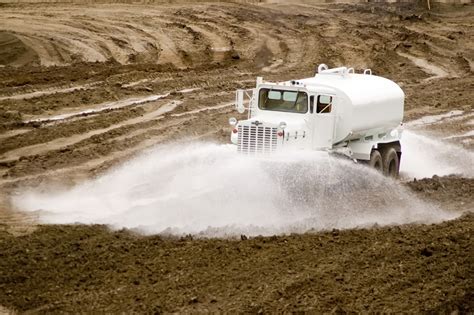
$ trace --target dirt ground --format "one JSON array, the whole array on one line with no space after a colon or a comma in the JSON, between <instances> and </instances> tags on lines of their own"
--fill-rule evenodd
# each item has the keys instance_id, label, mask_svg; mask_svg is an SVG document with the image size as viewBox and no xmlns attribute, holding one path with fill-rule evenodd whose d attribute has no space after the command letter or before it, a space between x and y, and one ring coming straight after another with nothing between
<instances>
[{"instance_id":1,"label":"dirt ground","mask_svg":"<svg viewBox=\"0 0 474 315\"><path fill-rule=\"evenodd\" d=\"M429 226L407 226L331 232L288 236L258 237L247 240L194 240L190 237L178 239L136 236L126 231L112 233L104 226L43 226L31 234L19 238L3 232L0 243L2 292L1 302L20 311L49 312L148 312L199 312L232 311L258 313L306 311L339 313L344 312L419 312L448 313L454 311L469 313L474 308L472 270L474 219L471 214L455 221Z\"/></svg>"},{"instance_id":2,"label":"dirt ground","mask_svg":"<svg viewBox=\"0 0 474 315\"><path fill-rule=\"evenodd\" d=\"M227 311L269 312L284 311L347 312L474 312L473 179L462 174L405 182L417 195L463 217L436 225L413 225L340 231L310 232L300 235L261 237L239 240L177 238L158 236L143 237L128 231L111 232L104 226L37 225L35 216L16 211L9 200L17 189L45 185L72 186L101 174L147 148L168 142L206 140L228 143L228 117L237 115L232 105L235 89L253 87L257 75L273 81L312 76L318 64L353 66L357 72L367 68L400 84L406 93L405 120L420 132L433 135L471 151L474 147L474 6L434 6L432 11L410 4L243 4L221 3L136 5L0 4L0 309L22 312L146 312ZM415 124L423 116L444 114L456 110L455 118L448 116L431 123Z\"/></svg>"}]
</instances>

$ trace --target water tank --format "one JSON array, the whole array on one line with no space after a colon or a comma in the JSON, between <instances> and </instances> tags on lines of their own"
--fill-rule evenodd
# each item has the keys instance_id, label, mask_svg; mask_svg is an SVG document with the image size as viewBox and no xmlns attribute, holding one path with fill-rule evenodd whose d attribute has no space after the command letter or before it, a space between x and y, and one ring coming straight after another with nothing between
<instances>
[{"instance_id":1,"label":"water tank","mask_svg":"<svg viewBox=\"0 0 474 315\"><path fill-rule=\"evenodd\" d=\"M318 94L332 94L334 97L331 115L335 115L335 128L333 144L346 140L356 139L366 135L387 132L400 125L403 119L404 105L404 93L397 83L382 77L369 74L356 74L344 67L342 68L324 70L310 78L299 80L310 92Z\"/></svg>"}]
</instances>

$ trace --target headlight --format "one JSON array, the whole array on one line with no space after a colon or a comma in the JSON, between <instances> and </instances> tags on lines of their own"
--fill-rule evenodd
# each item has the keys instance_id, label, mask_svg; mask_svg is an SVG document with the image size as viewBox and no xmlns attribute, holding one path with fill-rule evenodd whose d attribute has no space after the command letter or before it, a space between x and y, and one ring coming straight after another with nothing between
<instances>
[{"instance_id":1,"label":"headlight","mask_svg":"<svg viewBox=\"0 0 474 315\"><path fill-rule=\"evenodd\" d=\"M279 127L280 129L284 130L287 126L286 122L280 122Z\"/></svg>"},{"instance_id":2,"label":"headlight","mask_svg":"<svg viewBox=\"0 0 474 315\"><path fill-rule=\"evenodd\" d=\"M237 119L233 117L229 118L229 123L231 126L235 126L237 123Z\"/></svg>"}]
</instances>

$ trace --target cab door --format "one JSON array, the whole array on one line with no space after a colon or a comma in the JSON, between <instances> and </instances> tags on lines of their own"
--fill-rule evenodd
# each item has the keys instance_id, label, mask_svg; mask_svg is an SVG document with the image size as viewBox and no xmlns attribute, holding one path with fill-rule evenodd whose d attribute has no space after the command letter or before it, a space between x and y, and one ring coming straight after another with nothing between
<instances>
[{"instance_id":1,"label":"cab door","mask_svg":"<svg viewBox=\"0 0 474 315\"><path fill-rule=\"evenodd\" d=\"M335 106L336 100L335 95L327 94L317 94L310 97L310 113L312 113L313 129L312 145L313 149L325 149L332 148L335 126L336 117L335 112Z\"/></svg>"}]
</instances>

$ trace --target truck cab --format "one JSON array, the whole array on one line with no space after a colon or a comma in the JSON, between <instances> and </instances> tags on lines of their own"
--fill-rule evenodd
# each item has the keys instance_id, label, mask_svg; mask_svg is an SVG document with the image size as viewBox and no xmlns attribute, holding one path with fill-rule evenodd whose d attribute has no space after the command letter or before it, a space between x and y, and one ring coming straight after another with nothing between
<instances>
[{"instance_id":1,"label":"truck cab","mask_svg":"<svg viewBox=\"0 0 474 315\"><path fill-rule=\"evenodd\" d=\"M303 149L326 150L332 148L337 98L333 92L326 89L315 90L304 86L300 86L293 82L286 84L261 84L257 86L251 99L252 104L249 110L249 119L238 123L231 136L232 143L238 145L239 152L248 153L261 153L272 152L279 148L292 149Z\"/></svg>"}]
</instances>

